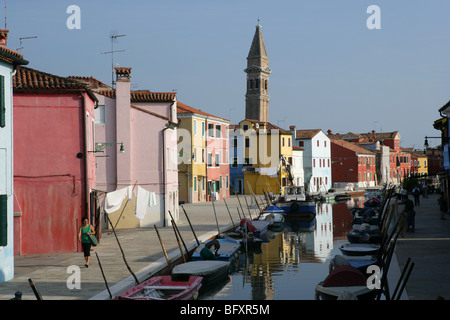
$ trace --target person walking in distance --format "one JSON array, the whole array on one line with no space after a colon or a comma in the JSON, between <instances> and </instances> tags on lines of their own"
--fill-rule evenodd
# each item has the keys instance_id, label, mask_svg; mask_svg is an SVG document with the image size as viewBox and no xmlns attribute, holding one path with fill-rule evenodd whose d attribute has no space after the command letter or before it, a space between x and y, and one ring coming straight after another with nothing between
<instances>
[{"instance_id":1,"label":"person walking in distance","mask_svg":"<svg viewBox=\"0 0 450 320\"><path fill-rule=\"evenodd\" d=\"M406 214L408 229L407 231L415 232L415 213L413 201L408 198L408 196L405 196L405 200L404 202Z\"/></svg>"},{"instance_id":2,"label":"person walking in distance","mask_svg":"<svg viewBox=\"0 0 450 320\"><path fill-rule=\"evenodd\" d=\"M414 198L414 203L416 206L420 206L420 189L416 186L412 191Z\"/></svg>"},{"instance_id":3,"label":"person walking in distance","mask_svg":"<svg viewBox=\"0 0 450 320\"><path fill-rule=\"evenodd\" d=\"M445 212L446 214L448 209L447 203L447 200L445 199L444 192L441 192L438 201L440 209L440 219L442 220L446 220L445 216Z\"/></svg>"}]
</instances>

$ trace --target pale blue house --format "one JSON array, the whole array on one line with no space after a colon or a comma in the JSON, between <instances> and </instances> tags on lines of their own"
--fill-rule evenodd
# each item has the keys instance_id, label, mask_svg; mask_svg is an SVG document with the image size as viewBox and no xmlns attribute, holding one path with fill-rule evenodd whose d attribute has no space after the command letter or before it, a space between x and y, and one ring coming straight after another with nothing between
<instances>
[{"instance_id":1,"label":"pale blue house","mask_svg":"<svg viewBox=\"0 0 450 320\"><path fill-rule=\"evenodd\" d=\"M17 66L28 64L23 58L21 54L7 48L6 45L8 30L0 30L0 283L10 280L14 277L14 223L13 164L13 113L12 78Z\"/></svg>"}]
</instances>

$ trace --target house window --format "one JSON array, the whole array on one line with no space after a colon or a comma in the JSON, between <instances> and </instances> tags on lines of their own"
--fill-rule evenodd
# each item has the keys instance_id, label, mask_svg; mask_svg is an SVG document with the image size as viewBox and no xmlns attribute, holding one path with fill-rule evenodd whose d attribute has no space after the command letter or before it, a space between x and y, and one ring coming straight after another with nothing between
<instances>
[{"instance_id":1,"label":"house window","mask_svg":"<svg viewBox=\"0 0 450 320\"><path fill-rule=\"evenodd\" d=\"M248 124L244 124L242 127L243 130L246 131L250 128L249 127Z\"/></svg>"},{"instance_id":2,"label":"house window","mask_svg":"<svg viewBox=\"0 0 450 320\"><path fill-rule=\"evenodd\" d=\"M5 78L4 76L0 76L0 127L4 128L6 125L6 97L5 82Z\"/></svg>"},{"instance_id":3,"label":"house window","mask_svg":"<svg viewBox=\"0 0 450 320\"><path fill-rule=\"evenodd\" d=\"M232 163L232 167L235 168L239 167L238 166L238 159L237 157L233 157Z\"/></svg>"},{"instance_id":4,"label":"house window","mask_svg":"<svg viewBox=\"0 0 450 320\"><path fill-rule=\"evenodd\" d=\"M205 122L201 122L202 133L202 137L206 136L205 135Z\"/></svg>"},{"instance_id":5,"label":"house window","mask_svg":"<svg viewBox=\"0 0 450 320\"><path fill-rule=\"evenodd\" d=\"M212 153L208 153L208 162L207 164L210 168L212 165Z\"/></svg>"},{"instance_id":6,"label":"house window","mask_svg":"<svg viewBox=\"0 0 450 320\"><path fill-rule=\"evenodd\" d=\"M245 147L248 148L250 147L250 139L251 138L247 137L245 139Z\"/></svg>"},{"instance_id":7,"label":"house window","mask_svg":"<svg viewBox=\"0 0 450 320\"><path fill-rule=\"evenodd\" d=\"M236 149L237 149L237 143L238 145L237 138L238 137L234 137L233 140L233 148Z\"/></svg>"},{"instance_id":8,"label":"house window","mask_svg":"<svg viewBox=\"0 0 450 320\"><path fill-rule=\"evenodd\" d=\"M214 124L208 124L208 136L210 137L214 137Z\"/></svg>"},{"instance_id":9,"label":"house window","mask_svg":"<svg viewBox=\"0 0 450 320\"><path fill-rule=\"evenodd\" d=\"M324 142L324 147L328 146L326 144L326 139Z\"/></svg>"},{"instance_id":10,"label":"house window","mask_svg":"<svg viewBox=\"0 0 450 320\"><path fill-rule=\"evenodd\" d=\"M315 159L313 159L313 167L315 167Z\"/></svg>"},{"instance_id":11,"label":"house window","mask_svg":"<svg viewBox=\"0 0 450 320\"><path fill-rule=\"evenodd\" d=\"M304 147L304 141L298 141L298 146L300 147Z\"/></svg>"},{"instance_id":12,"label":"house window","mask_svg":"<svg viewBox=\"0 0 450 320\"><path fill-rule=\"evenodd\" d=\"M221 125L216 125L216 137L218 138L222 138Z\"/></svg>"},{"instance_id":13,"label":"house window","mask_svg":"<svg viewBox=\"0 0 450 320\"><path fill-rule=\"evenodd\" d=\"M106 106L104 105L98 105L98 106L94 111L95 120L95 124L106 124Z\"/></svg>"},{"instance_id":14,"label":"house window","mask_svg":"<svg viewBox=\"0 0 450 320\"><path fill-rule=\"evenodd\" d=\"M194 118L193 123L193 135L196 136L197 134L197 122Z\"/></svg>"},{"instance_id":15,"label":"house window","mask_svg":"<svg viewBox=\"0 0 450 320\"><path fill-rule=\"evenodd\" d=\"M250 158L245 158L244 161L244 166L251 166L250 162Z\"/></svg>"},{"instance_id":16,"label":"house window","mask_svg":"<svg viewBox=\"0 0 450 320\"><path fill-rule=\"evenodd\" d=\"M288 147L291 147L291 138L288 138Z\"/></svg>"},{"instance_id":17,"label":"house window","mask_svg":"<svg viewBox=\"0 0 450 320\"><path fill-rule=\"evenodd\" d=\"M319 147L320 143L318 139L317 142L317 147Z\"/></svg>"},{"instance_id":18,"label":"house window","mask_svg":"<svg viewBox=\"0 0 450 320\"><path fill-rule=\"evenodd\" d=\"M220 161L220 155L221 154L217 153L215 155L215 166L218 167L219 167Z\"/></svg>"},{"instance_id":19,"label":"house window","mask_svg":"<svg viewBox=\"0 0 450 320\"><path fill-rule=\"evenodd\" d=\"M194 190L196 193L197 189L197 178L195 175L194 180Z\"/></svg>"}]
</instances>

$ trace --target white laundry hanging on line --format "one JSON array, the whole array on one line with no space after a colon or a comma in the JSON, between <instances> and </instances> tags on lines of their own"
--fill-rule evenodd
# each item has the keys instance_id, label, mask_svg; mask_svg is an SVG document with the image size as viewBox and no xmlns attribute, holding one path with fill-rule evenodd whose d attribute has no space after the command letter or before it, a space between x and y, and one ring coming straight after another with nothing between
<instances>
[{"instance_id":1,"label":"white laundry hanging on line","mask_svg":"<svg viewBox=\"0 0 450 320\"><path fill-rule=\"evenodd\" d=\"M150 192L139 186L138 187L135 214L138 219L143 220L145 216L149 211L149 208L156 206L156 196L155 192Z\"/></svg>"},{"instance_id":2,"label":"white laundry hanging on line","mask_svg":"<svg viewBox=\"0 0 450 320\"><path fill-rule=\"evenodd\" d=\"M109 214L116 211L120 208L122 204L124 199L128 196L128 201L132 200L132 187L130 186L111 192L107 193L105 201L105 212Z\"/></svg>"},{"instance_id":3,"label":"white laundry hanging on line","mask_svg":"<svg viewBox=\"0 0 450 320\"><path fill-rule=\"evenodd\" d=\"M156 206L156 193L154 192L150 192L149 203L149 207L153 207Z\"/></svg>"}]
</instances>

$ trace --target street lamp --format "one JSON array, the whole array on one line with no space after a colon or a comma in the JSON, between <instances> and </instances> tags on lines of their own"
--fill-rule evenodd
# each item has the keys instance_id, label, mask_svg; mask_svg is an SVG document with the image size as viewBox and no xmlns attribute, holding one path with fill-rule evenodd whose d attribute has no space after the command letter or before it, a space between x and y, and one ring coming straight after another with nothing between
<instances>
[{"instance_id":1,"label":"street lamp","mask_svg":"<svg viewBox=\"0 0 450 320\"><path fill-rule=\"evenodd\" d=\"M103 150L107 147L120 144L120 148L119 152L121 153L125 153L124 147L122 142L118 143L111 143L97 142L99 143L95 143L95 150L93 151L89 151L92 152L96 153L99 152L103 152Z\"/></svg>"},{"instance_id":2,"label":"street lamp","mask_svg":"<svg viewBox=\"0 0 450 320\"><path fill-rule=\"evenodd\" d=\"M429 148L428 138L438 139L442 139L442 144L443 144L447 143L448 139L448 137L431 137L425 136L425 139L424 146L426 149Z\"/></svg>"}]
</instances>

